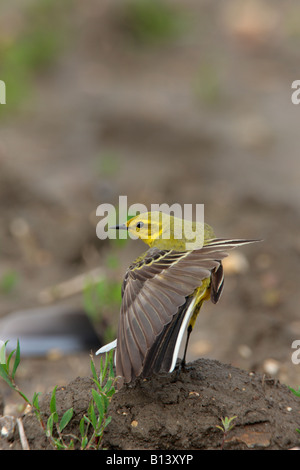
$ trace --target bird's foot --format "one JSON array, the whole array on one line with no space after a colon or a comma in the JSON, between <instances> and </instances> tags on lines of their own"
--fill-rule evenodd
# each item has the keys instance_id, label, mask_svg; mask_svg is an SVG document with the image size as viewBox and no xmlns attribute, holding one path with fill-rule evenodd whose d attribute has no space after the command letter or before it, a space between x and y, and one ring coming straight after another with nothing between
<instances>
[{"instance_id":1,"label":"bird's foot","mask_svg":"<svg viewBox=\"0 0 300 470\"><path fill-rule=\"evenodd\" d=\"M192 364L188 364L183 360L182 360L179 365L178 370L179 368L179 373L180 371L187 372L194 369L195 368Z\"/></svg>"},{"instance_id":2,"label":"bird's foot","mask_svg":"<svg viewBox=\"0 0 300 470\"><path fill-rule=\"evenodd\" d=\"M175 381L178 380L182 372L184 373L194 369L194 367L193 365L189 365L183 360L178 360L175 369L175 375L174 379Z\"/></svg>"}]
</instances>

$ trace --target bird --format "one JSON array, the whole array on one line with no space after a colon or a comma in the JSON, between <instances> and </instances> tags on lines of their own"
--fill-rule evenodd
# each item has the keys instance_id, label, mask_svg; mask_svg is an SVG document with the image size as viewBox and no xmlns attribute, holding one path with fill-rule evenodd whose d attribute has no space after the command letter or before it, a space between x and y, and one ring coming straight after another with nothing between
<instances>
[{"instance_id":1,"label":"bird","mask_svg":"<svg viewBox=\"0 0 300 470\"><path fill-rule=\"evenodd\" d=\"M216 238L213 230L208 224L184 219L160 211L144 212L131 218L126 222L111 228L118 230L127 230L132 238L139 238L149 246L148 250L138 257L127 269L122 283L121 292L122 299L118 329L117 339L99 349L96 354L108 353L111 349L116 349L115 354L116 375L119 389L126 383L134 382L138 377L148 378L155 374L173 372L177 362L179 350L185 332L187 333L183 356L179 368L186 369L186 357L189 340L203 302L209 300L215 304L219 301L224 285L224 274L222 261L231 249L262 240Z\"/></svg>"}]
</instances>

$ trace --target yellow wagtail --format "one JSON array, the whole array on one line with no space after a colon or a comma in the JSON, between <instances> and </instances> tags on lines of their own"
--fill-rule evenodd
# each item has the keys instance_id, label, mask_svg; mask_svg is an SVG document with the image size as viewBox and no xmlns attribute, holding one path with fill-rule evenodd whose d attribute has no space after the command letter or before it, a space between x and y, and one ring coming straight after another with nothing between
<instances>
[{"instance_id":1,"label":"yellow wagtail","mask_svg":"<svg viewBox=\"0 0 300 470\"><path fill-rule=\"evenodd\" d=\"M216 238L210 225L183 220L160 212L147 212L134 217L123 224L112 228L126 230L144 241L150 248L133 262L126 271L122 286L122 301L117 339L98 350L97 355L116 347L115 363L117 376L121 379L120 383L133 381L137 377L148 377L157 372L170 372L174 370L184 332L187 330L187 337L181 367L185 366L187 348L190 335L203 302L210 299L213 303L217 303L222 292L224 279L222 261L228 255L227 251L236 247L260 240L228 239Z\"/></svg>"}]
</instances>

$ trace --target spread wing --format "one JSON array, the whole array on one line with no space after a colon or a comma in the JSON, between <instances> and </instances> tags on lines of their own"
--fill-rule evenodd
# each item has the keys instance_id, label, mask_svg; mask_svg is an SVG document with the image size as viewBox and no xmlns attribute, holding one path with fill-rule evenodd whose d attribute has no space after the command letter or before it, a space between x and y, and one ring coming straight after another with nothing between
<instances>
[{"instance_id":1,"label":"spread wing","mask_svg":"<svg viewBox=\"0 0 300 470\"><path fill-rule=\"evenodd\" d=\"M118 333L116 357L116 369L117 375L123 377L126 383L141 375L149 352L166 325L170 323L180 308L186 303L187 297L193 293L195 289L201 286L203 280L211 277L213 272L219 273L214 279L215 286L212 286L212 301L218 301L217 291L221 292L223 277L222 269L218 269L221 265L221 260L227 256L227 251L240 245L252 242L254 240L236 240L214 239L207 245L199 249L184 252L166 251L151 249L139 260L127 269L122 288L122 301Z\"/></svg>"}]
</instances>

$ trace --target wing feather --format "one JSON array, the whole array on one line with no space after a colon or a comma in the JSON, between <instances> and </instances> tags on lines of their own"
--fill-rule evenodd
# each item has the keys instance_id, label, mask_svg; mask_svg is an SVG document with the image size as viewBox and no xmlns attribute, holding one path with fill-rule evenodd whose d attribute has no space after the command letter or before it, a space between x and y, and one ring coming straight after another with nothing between
<instances>
[{"instance_id":1,"label":"wing feather","mask_svg":"<svg viewBox=\"0 0 300 470\"><path fill-rule=\"evenodd\" d=\"M142 290L138 298L143 300L143 312L147 317L152 327L154 334L157 334L161 326L161 317L160 312L163 310L164 306L158 298L156 294L151 292L151 286L147 288Z\"/></svg>"},{"instance_id":2,"label":"wing feather","mask_svg":"<svg viewBox=\"0 0 300 470\"><path fill-rule=\"evenodd\" d=\"M117 375L123 377L126 382L130 382L136 377L142 375L144 366L151 373L151 364L155 362L155 370L158 371L158 363L149 359L149 350L157 351L157 356L163 363L163 351L167 350L170 358L172 348L166 346L155 346L159 340L166 326L171 323L174 317L186 302L188 297L201 285L204 279L211 279L211 299L214 303L219 299L223 285L223 271L220 262L228 255L227 251L244 244L251 243L259 240L219 239L213 239L206 245L199 249L183 252L150 249L132 265L128 269L125 275L122 287L122 301L117 341L116 362ZM169 339L169 335L163 337ZM144 364L147 357L147 365Z\"/></svg>"}]
</instances>

